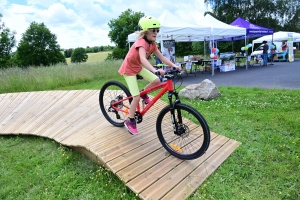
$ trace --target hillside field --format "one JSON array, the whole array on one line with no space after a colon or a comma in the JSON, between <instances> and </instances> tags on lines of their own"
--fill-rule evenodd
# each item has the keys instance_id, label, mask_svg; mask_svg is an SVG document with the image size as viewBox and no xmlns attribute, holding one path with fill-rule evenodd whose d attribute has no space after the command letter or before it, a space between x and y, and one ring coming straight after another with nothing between
<instances>
[{"instance_id":1,"label":"hillside field","mask_svg":"<svg viewBox=\"0 0 300 200\"><path fill-rule=\"evenodd\" d=\"M112 51L103 51L105 52L91 53L87 53L88 57L87 63L93 63L103 61L107 58L107 55ZM72 63L71 62L71 58L66 58L68 64Z\"/></svg>"}]
</instances>

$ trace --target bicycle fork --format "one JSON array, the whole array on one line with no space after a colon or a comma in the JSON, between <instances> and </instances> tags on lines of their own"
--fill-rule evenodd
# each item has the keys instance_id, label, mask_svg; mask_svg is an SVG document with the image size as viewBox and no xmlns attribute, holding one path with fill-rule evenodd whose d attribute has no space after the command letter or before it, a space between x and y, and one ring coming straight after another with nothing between
<instances>
[{"instance_id":1,"label":"bicycle fork","mask_svg":"<svg viewBox=\"0 0 300 200\"><path fill-rule=\"evenodd\" d=\"M171 111L170 109L171 114L171 118L173 127L174 134L179 135L183 134L181 132L180 134L179 128L179 124L182 124L182 118L180 109L177 110L177 117L174 115L176 115L175 110L175 105L179 103L180 103L180 101L177 94L175 92L175 94L172 92L170 92L168 93L169 105L171 105ZM175 95L176 100L173 103L172 100L172 96ZM176 122L176 119L178 119L178 122Z\"/></svg>"}]
</instances>

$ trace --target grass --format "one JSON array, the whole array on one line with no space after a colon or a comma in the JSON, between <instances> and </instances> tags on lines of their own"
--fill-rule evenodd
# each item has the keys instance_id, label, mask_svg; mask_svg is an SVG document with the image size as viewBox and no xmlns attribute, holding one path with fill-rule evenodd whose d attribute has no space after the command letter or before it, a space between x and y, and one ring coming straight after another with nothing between
<instances>
[{"instance_id":1,"label":"grass","mask_svg":"<svg viewBox=\"0 0 300 200\"><path fill-rule=\"evenodd\" d=\"M95 63L100 62L104 60L105 60L105 59L110 52L111 51L106 51L102 52L92 53L87 53L88 57L87 63ZM71 58L66 58L68 64L71 64Z\"/></svg>"},{"instance_id":2,"label":"grass","mask_svg":"<svg viewBox=\"0 0 300 200\"><path fill-rule=\"evenodd\" d=\"M189 104L199 110L206 119L212 131L241 142L241 146L211 175L189 199L195 200L204 199L300 199L300 181L299 177L300 167L300 90L269 89L230 87L218 87L223 97L210 101L181 99L183 103ZM54 141L42 138L25 136L0 136L0 199L139 199L136 195L132 192L112 173L94 163L88 158L80 154L58 144ZM101 62L97 64L86 64L66 66L58 66L46 68L31 68L26 70L12 69L0 71L0 93L60 89L99 89L104 82L111 79L124 80L116 73L121 61Z\"/></svg>"}]
</instances>

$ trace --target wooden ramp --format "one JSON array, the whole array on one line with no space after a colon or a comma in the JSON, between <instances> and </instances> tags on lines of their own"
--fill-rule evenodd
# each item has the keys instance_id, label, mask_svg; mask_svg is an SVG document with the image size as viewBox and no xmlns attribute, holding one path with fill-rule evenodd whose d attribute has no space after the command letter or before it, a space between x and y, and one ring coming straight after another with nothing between
<instances>
[{"instance_id":1,"label":"wooden ramp","mask_svg":"<svg viewBox=\"0 0 300 200\"><path fill-rule=\"evenodd\" d=\"M241 143L212 132L210 146L207 152L203 156L196 160L184 161L169 155L160 143L156 135L155 124L158 113L166 104L160 100L154 107L156 108L151 108L144 118L145 123L137 124L141 134L134 136L130 135L124 128L115 127L108 123L101 113L98 102L99 90L73 90L71 91L53 91L31 92L0 94L0 134L21 134L32 135L50 138L62 144L70 147L87 155L96 162L108 168L114 173L134 192L138 194L143 199L184 199L191 195L205 180L211 174L212 174L239 145Z\"/></svg>"}]
</instances>

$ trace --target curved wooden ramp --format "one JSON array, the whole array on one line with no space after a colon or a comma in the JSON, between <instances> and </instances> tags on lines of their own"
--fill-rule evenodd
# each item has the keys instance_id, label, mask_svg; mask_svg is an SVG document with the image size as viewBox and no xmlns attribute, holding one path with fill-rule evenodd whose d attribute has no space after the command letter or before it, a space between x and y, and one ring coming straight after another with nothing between
<instances>
[{"instance_id":1,"label":"curved wooden ramp","mask_svg":"<svg viewBox=\"0 0 300 200\"><path fill-rule=\"evenodd\" d=\"M87 155L96 162L108 168L118 176L126 185L143 199L184 199L191 195L204 181L207 177L217 169L220 165L234 150L240 143L236 141L214 133L212 132L211 144L206 154L198 159L189 161L184 161L169 155L162 147L156 135L155 125L157 113L166 105L161 101L156 104L155 108L151 108L144 118L145 123L137 124L141 134L134 136L131 135L123 128L114 127L106 121L101 112L98 103L99 90L79 90L77 91L52 91L32 92L0 94L0 134L20 134L33 135L50 138L62 144L75 149Z\"/></svg>"}]
</instances>

